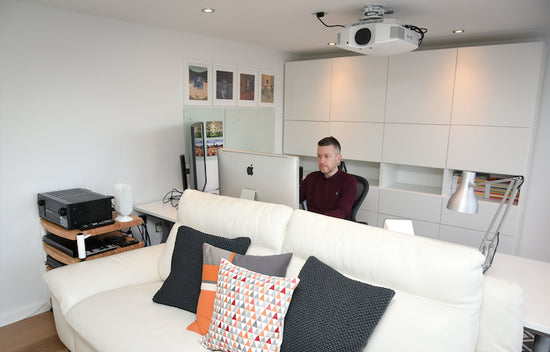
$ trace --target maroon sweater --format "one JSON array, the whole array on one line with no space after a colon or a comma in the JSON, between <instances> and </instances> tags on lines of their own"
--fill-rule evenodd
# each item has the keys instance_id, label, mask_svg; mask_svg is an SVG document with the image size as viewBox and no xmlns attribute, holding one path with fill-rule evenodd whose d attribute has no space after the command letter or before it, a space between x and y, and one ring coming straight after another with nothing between
<instances>
[{"instance_id":1,"label":"maroon sweater","mask_svg":"<svg viewBox=\"0 0 550 352\"><path fill-rule=\"evenodd\" d=\"M340 170L336 174L327 179L324 174L319 171L311 173L304 179L300 185L300 203L306 200L307 210L330 216L346 219L350 219L352 207L356 197L357 185L354 177Z\"/></svg>"}]
</instances>

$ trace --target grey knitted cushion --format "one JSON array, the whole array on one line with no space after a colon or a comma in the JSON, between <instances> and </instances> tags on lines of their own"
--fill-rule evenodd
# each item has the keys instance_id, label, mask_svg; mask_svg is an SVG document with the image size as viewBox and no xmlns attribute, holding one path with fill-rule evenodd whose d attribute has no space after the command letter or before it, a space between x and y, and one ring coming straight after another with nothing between
<instances>
[{"instance_id":1,"label":"grey knitted cushion","mask_svg":"<svg viewBox=\"0 0 550 352\"><path fill-rule=\"evenodd\" d=\"M385 311L395 293L390 289L371 285L350 279L341 274L312 256L308 258L299 275L301 281L294 292L290 306L285 319L281 352L309 351L322 352L341 352L362 351L367 344L369 338Z\"/></svg>"},{"instance_id":2,"label":"grey knitted cushion","mask_svg":"<svg viewBox=\"0 0 550 352\"><path fill-rule=\"evenodd\" d=\"M252 240L247 237L240 237L232 239L212 235L204 233L186 226L181 226L178 230L171 262L171 272L159 290L153 297L154 302L180 308L195 313L200 293L200 289L202 278L203 254L203 243L208 243L216 247L240 254L245 254Z\"/></svg>"}]
</instances>

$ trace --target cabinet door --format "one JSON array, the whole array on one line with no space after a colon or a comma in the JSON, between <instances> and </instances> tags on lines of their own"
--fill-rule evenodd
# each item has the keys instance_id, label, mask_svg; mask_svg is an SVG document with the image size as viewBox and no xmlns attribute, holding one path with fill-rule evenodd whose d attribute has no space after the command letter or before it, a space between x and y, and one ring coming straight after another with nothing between
<instances>
[{"instance_id":1,"label":"cabinet door","mask_svg":"<svg viewBox=\"0 0 550 352\"><path fill-rule=\"evenodd\" d=\"M382 143L384 127L384 123L370 123L336 122L330 122L330 134L339 140L342 148L342 154L344 159L379 162L382 154Z\"/></svg>"},{"instance_id":2,"label":"cabinet door","mask_svg":"<svg viewBox=\"0 0 550 352\"><path fill-rule=\"evenodd\" d=\"M402 124L390 124L386 123L384 134L382 161L388 163L413 165L440 168L444 168L446 160L449 125L424 125Z\"/></svg>"},{"instance_id":3,"label":"cabinet door","mask_svg":"<svg viewBox=\"0 0 550 352\"><path fill-rule=\"evenodd\" d=\"M442 206L441 223L447 225L481 231L485 232L488 228L497 210L499 203L484 201L478 202L478 214L465 214L452 211L446 208L448 198L444 198ZM512 237L516 236L519 219L519 210L518 206L510 206L507 216L500 230L502 234Z\"/></svg>"},{"instance_id":4,"label":"cabinet door","mask_svg":"<svg viewBox=\"0 0 550 352\"><path fill-rule=\"evenodd\" d=\"M537 110L539 92L541 88L543 61L545 48L543 42L527 43L458 48L457 70L451 123L456 124L531 127Z\"/></svg>"},{"instance_id":5,"label":"cabinet door","mask_svg":"<svg viewBox=\"0 0 550 352\"><path fill-rule=\"evenodd\" d=\"M448 124L450 120L452 103L457 49L438 50L414 52L401 55L391 56L389 60L386 114L386 122L407 123Z\"/></svg>"},{"instance_id":6,"label":"cabinet door","mask_svg":"<svg viewBox=\"0 0 550 352\"><path fill-rule=\"evenodd\" d=\"M284 126L284 153L289 154L293 154L306 156L317 157L317 144L319 140L329 135L329 122L293 121L285 121Z\"/></svg>"},{"instance_id":7,"label":"cabinet door","mask_svg":"<svg viewBox=\"0 0 550 352\"><path fill-rule=\"evenodd\" d=\"M439 239L443 241L451 242L476 248L479 248L484 235L484 231L480 231L445 225L441 225L440 228ZM499 238L499 243L497 248L497 252L509 254L513 254L514 250L514 238L506 235L501 235Z\"/></svg>"},{"instance_id":8,"label":"cabinet door","mask_svg":"<svg viewBox=\"0 0 550 352\"><path fill-rule=\"evenodd\" d=\"M332 72L331 109L330 117L331 121L384 122L384 114L386 91L387 67L388 57L355 56L353 57L337 58L333 60Z\"/></svg>"},{"instance_id":9,"label":"cabinet door","mask_svg":"<svg viewBox=\"0 0 550 352\"><path fill-rule=\"evenodd\" d=\"M379 193L379 189L380 188L376 187L369 186L369 190L365 199L361 205L360 209L364 211L369 211L375 213L378 211Z\"/></svg>"},{"instance_id":10,"label":"cabinet door","mask_svg":"<svg viewBox=\"0 0 550 352\"><path fill-rule=\"evenodd\" d=\"M285 120L304 120L329 121L330 90L331 88L331 59L324 59L322 60L316 60L293 62L286 63L285 68L285 88L284 95L285 99L284 110Z\"/></svg>"},{"instance_id":11,"label":"cabinet door","mask_svg":"<svg viewBox=\"0 0 550 352\"><path fill-rule=\"evenodd\" d=\"M449 147L447 162L447 168L458 170L474 170L480 172L484 172L513 175L525 175L528 162L531 128L507 127L459 126L453 125L450 132Z\"/></svg>"},{"instance_id":12,"label":"cabinet door","mask_svg":"<svg viewBox=\"0 0 550 352\"><path fill-rule=\"evenodd\" d=\"M405 191L385 189L380 189L379 196L379 213L391 215L403 218L423 220L436 223L440 223L440 216L442 200L441 196Z\"/></svg>"}]
</instances>

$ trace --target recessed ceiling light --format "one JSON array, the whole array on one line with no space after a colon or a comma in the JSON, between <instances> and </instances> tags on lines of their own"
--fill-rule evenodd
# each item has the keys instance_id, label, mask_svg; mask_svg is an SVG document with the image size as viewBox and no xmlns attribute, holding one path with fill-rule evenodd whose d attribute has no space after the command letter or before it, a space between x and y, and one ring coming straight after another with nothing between
<instances>
[{"instance_id":1,"label":"recessed ceiling light","mask_svg":"<svg viewBox=\"0 0 550 352\"><path fill-rule=\"evenodd\" d=\"M462 33L465 31L462 29L456 29L452 31L455 35L456 34Z\"/></svg>"},{"instance_id":2,"label":"recessed ceiling light","mask_svg":"<svg viewBox=\"0 0 550 352\"><path fill-rule=\"evenodd\" d=\"M328 45L330 46L334 46L337 44L334 42L329 42Z\"/></svg>"},{"instance_id":3,"label":"recessed ceiling light","mask_svg":"<svg viewBox=\"0 0 550 352\"><path fill-rule=\"evenodd\" d=\"M203 13L213 13L215 10L211 8L205 8L201 10Z\"/></svg>"}]
</instances>

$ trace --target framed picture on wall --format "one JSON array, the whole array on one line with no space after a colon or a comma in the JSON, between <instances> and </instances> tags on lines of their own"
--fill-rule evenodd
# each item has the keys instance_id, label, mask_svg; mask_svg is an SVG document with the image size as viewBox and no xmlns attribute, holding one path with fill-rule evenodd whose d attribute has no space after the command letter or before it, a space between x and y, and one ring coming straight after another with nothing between
<instances>
[{"instance_id":1,"label":"framed picture on wall","mask_svg":"<svg viewBox=\"0 0 550 352\"><path fill-rule=\"evenodd\" d=\"M211 67L210 63L194 61L186 61L184 69L184 105L211 105L212 103L211 84L212 80Z\"/></svg>"},{"instance_id":2,"label":"framed picture on wall","mask_svg":"<svg viewBox=\"0 0 550 352\"><path fill-rule=\"evenodd\" d=\"M274 73L265 71L260 71L259 76L259 87L260 85L259 94L259 106L274 106L276 97L275 92L275 77Z\"/></svg>"},{"instance_id":3,"label":"framed picture on wall","mask_svg":"<svg viewBox=\"0 0 550 352\"><path fill-rule=\"evenodd\" d=\"M238 105L241 106L258 106L258 74L257 70L249 68L239 67L239 80L238 84L239 88Z\"/></svg>"},{"instance_id":4,"label":"framed picture on wall","mask_svg":"<svg viewBox=\"0 0 550 352\"><path fill-rule=\"evenodd\" d=\"M224 65L214 64L213 75L214 73L215 90L213 90L213 105L218 106L235 106L237 99L237 87L236 66L232 65Z\"/></svg>"}]
</instances>

